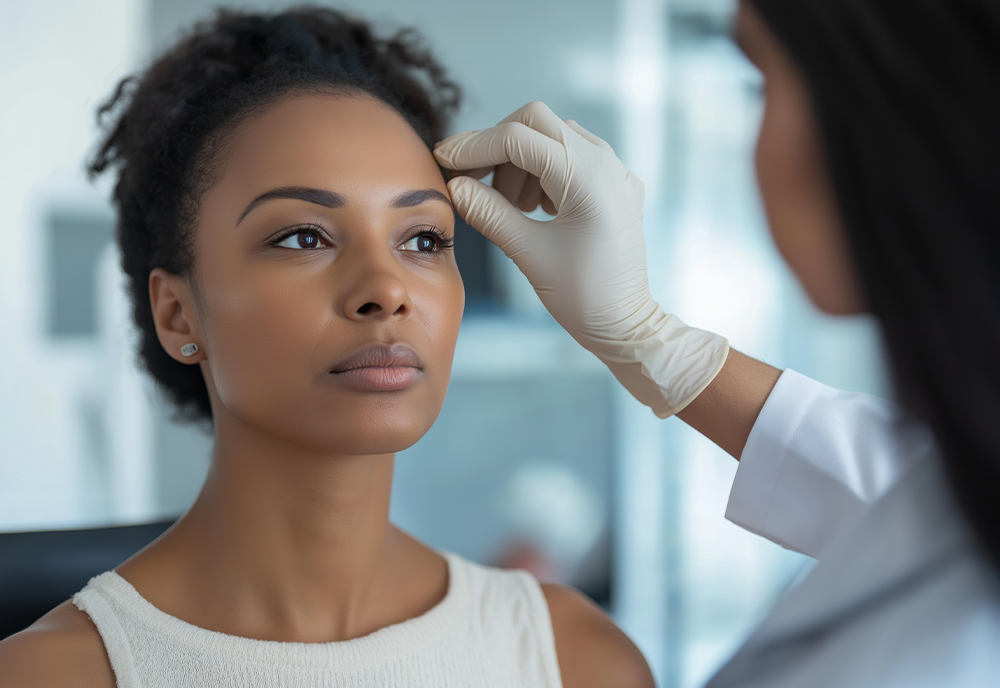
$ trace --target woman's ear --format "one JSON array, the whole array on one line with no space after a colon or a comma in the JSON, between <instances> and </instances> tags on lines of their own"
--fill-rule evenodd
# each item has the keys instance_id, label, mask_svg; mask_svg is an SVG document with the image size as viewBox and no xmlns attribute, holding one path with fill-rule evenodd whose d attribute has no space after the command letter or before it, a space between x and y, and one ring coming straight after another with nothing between
<instances>
[{"instance_id":1,"label":"woman's ear","mask_svg":"<svg viewBox=\"0 0 1000 688\"><path fill-rule=\"evenodd\" d=\"M193 295L188 281L184 278L170 273L160 268L156 268L151 271L149 279L149 295L153 317L159 341L169 355L180 363L191 364L200 362L206 359L205 347L198 329ZM187 346L194 343L195 347Z\"/></svg>"}]
</instances>

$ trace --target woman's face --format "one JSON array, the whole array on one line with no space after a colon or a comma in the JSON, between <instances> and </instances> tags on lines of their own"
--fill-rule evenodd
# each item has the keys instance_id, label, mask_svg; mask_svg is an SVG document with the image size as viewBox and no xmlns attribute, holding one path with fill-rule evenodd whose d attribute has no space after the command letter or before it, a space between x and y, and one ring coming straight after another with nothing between
<instances>
[{"instance_id":1,"label":"woman's face","mask_svg":"<svg viewBox=\"0 0 1000 688\"><path fill-rule=\"evenodd\" d=\"M830 314L851 314L863 312L864 306L826 164L816 123L805 81L795 64L750 2L741 0L737 20L736 37L742 49L761 71L765 81L765 106L756 152L757 178L772 235L779 250L816 306Z\"/></svg>"},{"instance_id":2,"label":"woman's face","mask_svg":"<svg viewBox=\"0 0 1000 688\"><path fill-rule=\"evenodd\" d=\"M464 290L451 247L455 219L441 172L425 144L398 112L366 96L293 95L240 126L225 157L221 177L203 199L195 237L198 328L205 356L202 368L209 386L217 428L223 415L318 452L358 455L391 453L412 445L430 428L440 411L448 384L454 348L464 307Z\"/></svg>"}]
</instances>

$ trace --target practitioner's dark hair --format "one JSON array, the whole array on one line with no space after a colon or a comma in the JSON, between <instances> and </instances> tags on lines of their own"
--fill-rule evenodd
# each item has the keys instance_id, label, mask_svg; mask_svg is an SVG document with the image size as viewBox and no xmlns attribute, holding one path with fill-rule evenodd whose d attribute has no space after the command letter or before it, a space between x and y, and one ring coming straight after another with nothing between
<instances>
[{"instance_id":1,"label":"practitioner's dark hair","mask_svg":"<svg viewBox=\"0 0 1000 688\"><path fill-rule=\"evenodd\" d=\"M106 137L88 167L93 176L113 166L119 173L113 196L118 212L117 236L138 331L140 360L175 406L180 418L196 421L212 421L207 388L199 367L178 363L165 352L157 339L148 293L148 276L156 266L178 275L190 276L195 262L191 238L201 197L214 182L219 154L238 123L290 93L317 92L371 94L403 115L429 147L443 138L461 94L412 30L404 30L389 39L378 38L368 23L333 10L306 6L278 13L249 13L220 9L213 20L199 24L140 75L124 79L98 113L99 123L105 124Z\"/></svg>"},{"instance_id":2,"label":"practitioner's dark hair","mask_svg":"<svg viewBox=\"0 0 1000 688\"><path fill-rule=\"evenodd\" d=\"M992 0L751 0L804 73L817 116L833 181L868 305L882 325L899 399L934 430L956 498L989 558L1000 572L1000 201L1000 4Z\"/></svg>"}]
</instances>

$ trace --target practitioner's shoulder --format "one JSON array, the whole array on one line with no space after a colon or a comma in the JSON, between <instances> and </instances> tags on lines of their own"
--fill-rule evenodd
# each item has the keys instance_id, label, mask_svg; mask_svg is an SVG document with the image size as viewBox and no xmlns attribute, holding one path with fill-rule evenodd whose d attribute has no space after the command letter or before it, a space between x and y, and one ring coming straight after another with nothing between
<instances>
[{"instance_id":1,"label":"practitioner's shoulder","mask_svg":"<svg viewBox=\"0 0 1000 688\"><path fill-rule=\"evenodd\" d=\"M653 677L643 655L632 642L600 608L579 592L564 586L544 584L542 589L549 606L562 680L565 688L594 688L612 686L619 688L655 688Z\"/></svg>"},{"instance_id":2,"label":"practitioner's shoulder","mask_svg":"<svg viewBox=\"0 0 1000 688\"><path fill-rule=\"evenodd\" d=\"M49 688L56 685L65 688L115 688L115 679L101 636L86 614L67 601L52 610L28 628L0 642L0 672L5 688Z\"/></svg>"}]
</instances>

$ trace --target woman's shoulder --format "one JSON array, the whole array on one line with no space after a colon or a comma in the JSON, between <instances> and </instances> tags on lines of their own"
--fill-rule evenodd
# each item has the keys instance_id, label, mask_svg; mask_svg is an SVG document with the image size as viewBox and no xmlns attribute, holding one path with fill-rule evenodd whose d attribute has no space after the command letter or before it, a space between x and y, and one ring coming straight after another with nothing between
<instances>
[{"instance_id":1,"label":"woman's shoulder","mask_svg":"<svg viewBox=\"0 0 1000 688\"><path fill-rule=\"evenodd\" d=\"M68 600L59 605L28 628L0 642L0 673L3 677L3 685L8 688L47 688L53 686L77 686L81 688L113 688L115 684L114 674L100 635L88 616Z\"/></svg>"},{"instance_id":2,"label":"woman's shoulder","mask_svg":"<svg viewBox=\"0 0 1000 688\"><path fill-rule=\"evenodd\" d=\"M458 567L468 573L470 588L478 589L481 602L491 604L490 613L482 616L495 621L500 610L505 608L521 623L532 623L541 634L542 647L549 630L540 628L540 624L551 625L555 655L564 688L602 688L611 685L621 688L653 688L655 684L647 663L639 650L602 609L581 593L567 586L552 584L540 584L530 573L516 569L510 570L475 564L453 554L445 553L453 568Z\"/></svg>"},{"instance_id":3,"label":"woman's shoulder","mask_svg":"<svg viewBox=\"0 0 1000 688\"><path fill-rule=\"evenodd\" d=\"M602 609L576 590L560 585L542 584L542 591L548 603L562 681L565 688L585 688L614 685L623 688L653 688L655 684L648 665L640 651Z\"/></svg>"}]
</instances>

